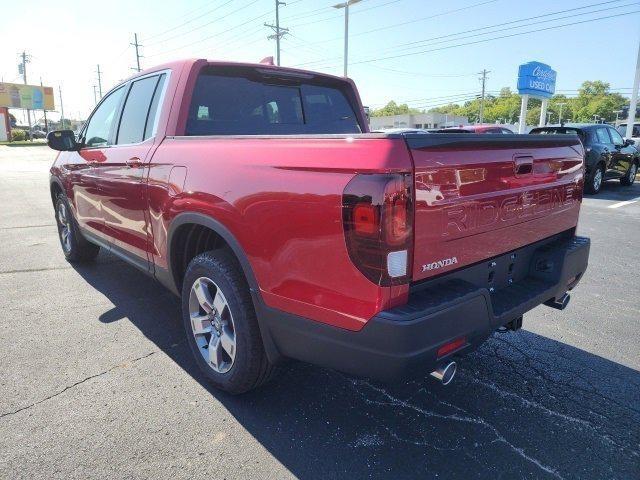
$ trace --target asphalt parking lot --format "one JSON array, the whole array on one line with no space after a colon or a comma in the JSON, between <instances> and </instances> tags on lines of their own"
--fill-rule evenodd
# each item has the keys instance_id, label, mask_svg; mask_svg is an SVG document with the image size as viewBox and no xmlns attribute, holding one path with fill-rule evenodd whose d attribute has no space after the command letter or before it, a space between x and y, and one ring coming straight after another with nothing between
<instances>
[{"instance_id":1,"label":"asphalt parking lot","mask_svg":"<svg viewBox=\"0 0 640 480\"><path fill-rule=\"evenodd\" d=\"M446 388L425 377L393 385L374 383L298 363L287 364L279 376L265 388L237 398L212 390L198 371L183 340L177 300L146 276L104 252L96 265L73 267L65 262L59 246L48 189L47 172L54 155L47 147L0 148L0 290L2 298L0 348L0 478L192 478L223 479L338 478L639 479L640 469L640 183L623 189L617 181L607 183L599 196L585 198L578 232L592 238L590 267L565 312L539 307L525 316L524 328L517 333L497 334L478 351L461 361L456 380Z\"/></svg>"}]
</instances>

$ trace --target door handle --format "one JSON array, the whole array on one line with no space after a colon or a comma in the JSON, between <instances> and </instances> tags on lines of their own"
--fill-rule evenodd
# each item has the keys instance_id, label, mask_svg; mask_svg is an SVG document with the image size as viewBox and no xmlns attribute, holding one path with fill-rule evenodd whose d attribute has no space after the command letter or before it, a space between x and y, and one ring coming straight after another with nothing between
<instances>
[{"instance_id":1,"label":"door handle","mask_svg":"<svg viewBox=\"0 0 640 480\"><path fill-rule=\"evenodd\" d=\"M131 157L126 161L126 165L131 168L138 168L142 166L142 162L140 158L136 157Z\"/></svg>"},{"instance_id":2,"label":"door handle","mask_svg":"<svg viewBox=\"0 0 640 480\"><path fill-rule=\"evenodd\" d=\"M516 156L514 160L514 169L516 177L527 175L531 175L533 172L533 157L529 156Z\"/></svg>"}]
</instances>

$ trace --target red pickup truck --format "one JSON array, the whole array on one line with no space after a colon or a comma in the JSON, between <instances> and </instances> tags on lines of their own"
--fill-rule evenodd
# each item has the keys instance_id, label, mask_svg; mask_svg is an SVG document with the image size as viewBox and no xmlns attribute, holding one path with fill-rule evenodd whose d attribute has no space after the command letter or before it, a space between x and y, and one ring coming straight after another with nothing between
<instances>
[{"instance_id":1,"label":"red pickup truck","mask_svg":"<svg viewBox=\"0 0 640 480\"><path fill-rule=\"evenodd\" d=\"M144 271L181 297L186 336L199 366L217 387L236 394L247 391L268 380L280 358L294 358L354 374L389 380L421 368L448 383L455 372L455 358L477 347L497 329L519 329L523 313L542 303L562 310L588 265L589 239L576 236L584 175L583 149L577 136L443 134L391 135L370 133L357 91L350 79L269 65L189 60L164 65L142 72L114 88L99 102L77 138L69 131L51 132L48 145L61 151L50 170L50 186L62 249L69 262L91 261L102 247Z\"/></svg>"}]
</instances>

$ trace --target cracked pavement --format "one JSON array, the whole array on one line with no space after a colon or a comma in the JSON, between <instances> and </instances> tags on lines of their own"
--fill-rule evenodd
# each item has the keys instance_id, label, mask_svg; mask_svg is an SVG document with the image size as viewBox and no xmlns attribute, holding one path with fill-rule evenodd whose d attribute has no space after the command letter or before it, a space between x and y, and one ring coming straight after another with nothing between
<instances>
[{"instance_id":1,"label":"cracked pavement","mask_svg":"<svg viewBox=\"0 0 640 480\"><path fill-rule=\"evenodd\" d=\"M251 478L278 479L282 478L595 479L640 479L640 304L636 274L640 264L640 203L609 210L610 204L640 196L640 185L624 190L615 182L606 185L601 196L586 198L578 232L593 238L590 267L565 312L539 307L525 316L524 328L516 333L496 333L481 349L459 361L458 377L445 388L421 373L400 384L381 384L291 361L267 387L238 398L215 392L199 373L184 342L177 300L153 281L108 254L101 253L96 265L73 268L64 261L56 235L46 175L54 153L43 147L19 148L0 147L0 275L2 333L0 337L0 478Z\"/></svg>"}]
</instances>

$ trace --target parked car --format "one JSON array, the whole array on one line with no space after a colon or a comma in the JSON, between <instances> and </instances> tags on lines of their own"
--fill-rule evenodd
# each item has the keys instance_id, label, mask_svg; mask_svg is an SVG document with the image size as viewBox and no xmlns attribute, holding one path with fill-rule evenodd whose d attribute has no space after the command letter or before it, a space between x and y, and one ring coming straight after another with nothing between
<instances>
[{"instance_id":1,"label":"parked car","mask_svg":"<svg viewBox=\"0 0 640 480\"><path fill-rule=\"evenodd\" d=\"M389 129L381 129L373 130L372 133L398 134L425 134L429 132L423 129L409 128L391 128Z\"/></svg>"},{"instance_id":2,"label":"parked car","mask_svg":"<svg viewBox=\"0 0 640 480\"><path fill-rule=\"evenodd\" d=\"M634 123L632 130L632 134L630 138L635 142L637 149L640 144L640 123ZM627 123L621 123L617 128L620 135L626 138Z\"/></svg>"},{"instance_id":3,"label":"parked car","mask_svg":"<svg viewBox=\"0 0 640 480\"><path fill-rule=\"evenodd\" d=\"M47 134L43 131L38 129L32 129L31 133L31 137L34 139L42 139L46 138Z\"/></svg>"},{"instance_id":4,"label":"parked car","mask_svg":"<svg viewBox=\"0 0 640 480\"><path fill-rule=\"evenodd\" d=\"M465 133L488 134L505 134L510 135L515 133L509 129L509 128L495 124L480 124L476 125L469 125L454 127L449 127L435 130L431 130L431 133Z\"/></svg>"},{"instance_id":5,"label":"parked car","mask_svg":"<svg viewBox=\"0 0 640 480\"><path fill-rule=\"evenodd\" d=\"M613 126L605 124L568 124L561 126L548 126L531 129L530 134L544 135L555 134L574 134L579 137L585 148L585 166L586 172L585 189L588 193L597 194L600 190L604 181L612 179L619 179L622 185L628 186L634 184L640 163L640 153L634 145L634 141L630 139L625 140Z\"/></svg>"},{"instance_id":6,"label":"parked car","mask_svg":"<svg viewBox=\"0 0 640 480\"><path fill-rule=\"evenodd\" d=\"M497 328L520 329L523 314L541 303L562 310L587 267L590 239L575 236L582 196L583 147L576 136L371 134L353 81L340 77L267 65L192 60L170 63L140 73L108 92L93 111L77 140L71 131L53 131L48 137L50 147L60 151L50 171L50 186L62 251L69 262L93 261L102 247L142 270L181 298L183 324L195 361L216 387L237 394L265 383L282 357L294 358L354 374L395 381L410 370L425 370L446 384L454 377L457 357L479 347ZM546 173L533 171L534 160ZM560 161L564 169L551 169Z\"/></svg>"}]
</instances>

